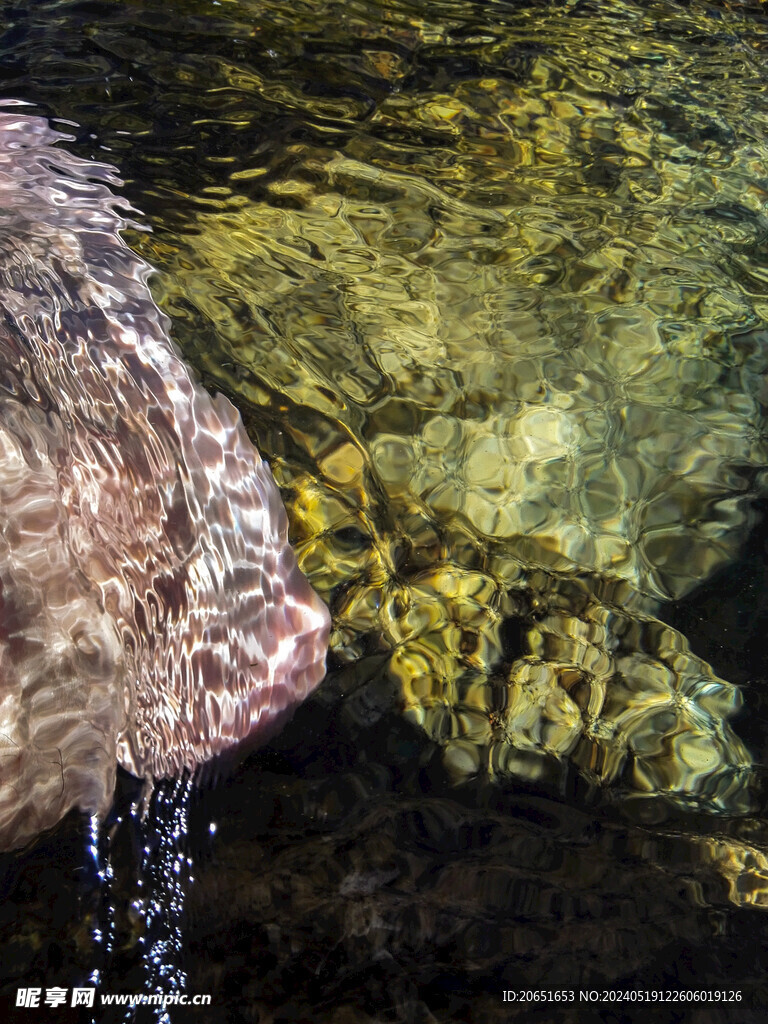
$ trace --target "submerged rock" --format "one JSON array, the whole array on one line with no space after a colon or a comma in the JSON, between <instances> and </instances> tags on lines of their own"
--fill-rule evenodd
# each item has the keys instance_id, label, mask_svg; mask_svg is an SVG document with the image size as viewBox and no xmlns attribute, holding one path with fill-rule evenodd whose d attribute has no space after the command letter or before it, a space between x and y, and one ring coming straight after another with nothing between
<instances>
[{"instance_id":1,"label":"submerged rock","mask_svg":"<svg viewBox=\"0 0 768 1024\"><path fill-rule=\"evenodd\" d=\"M130 250L118 234L127 222L110 187L117 182L111 167L79 159L54 144L65 137L17 105L0 113L0 639L0 847L12 849L54 824L72 807L100 815L110 807L117 763L135 774L173 775L237 744L261 741L323 678L329 614L301 573L287 539L287 521L276 484L250 441L237 412L223 396L212 398L195 382L167 336L167 324L147 290L150 267Z\"/></svg>"},{"instance_id":2,"label":"submerged rock","mask_svg":"<svg viewBox=\"0 0 768 1024\"><path fill-rule=\"evenodd\" d=\"M571 80L548 53L533 57L527 84L479 75L387 95L377 106L369 127L341 146L321 135L285 151L292 171L268 176L258 166L233 172L230 189L203 195L185 231L139 242L164 271L154 287L197 365L274 419L275 474L290 489L301 565L334 610L333 651L346 662L379 652L391 703L440 747L451 780L504 776L558 787L570 766L610 795L645 806L659 796L679 808L739 814L752 805L752 757L731 726L741 707L741 692L714 672L663 619L662 601L682 598L735 559L754 520L753 503L764 488L766 344L759 293L723 269L741 248L758 245L766 226L759 190L743 186L759 172L753 142L739 139L724 157L703 144L680 161L680 141L650 109L627 113L588 80ZM740 219L713 214L742 199ZM203 350L197 338L216 337L216 348Z\"/></svg>"}]
</instances>

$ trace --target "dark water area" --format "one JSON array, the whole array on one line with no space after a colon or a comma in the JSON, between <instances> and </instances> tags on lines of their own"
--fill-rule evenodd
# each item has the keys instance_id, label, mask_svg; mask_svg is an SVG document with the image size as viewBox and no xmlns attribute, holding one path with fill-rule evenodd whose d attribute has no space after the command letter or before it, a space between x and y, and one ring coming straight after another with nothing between
<instances>
[{"instance_id":1,"label":"dark water area","mask_svg":"<svg viewBox=\"0 0 768 1024\"><path fill-rule=\"evenodd\" d=\"M114 3L0 2L0 93L57 122L78 156L114 164L140 220L126 240L158 270L151 284L183 353L208 387L230 396L281 487L300 564L335 618L326 680L272 743L240 764L213 764L195 787L187 779L159 784L142 819L140 783L121 773L113 811L101 827L74 815L27 851L0 859L0 1003L9 1020L277 1022L760 1022L768 1019L765 973L768 938L766 420L768 353L768 95L765 80L768 21L763 3L458 3L207 0ZM211 994L210 1007L17 1007L18 988L79 985L104 993Z\"/></svg>"}]
</instances>

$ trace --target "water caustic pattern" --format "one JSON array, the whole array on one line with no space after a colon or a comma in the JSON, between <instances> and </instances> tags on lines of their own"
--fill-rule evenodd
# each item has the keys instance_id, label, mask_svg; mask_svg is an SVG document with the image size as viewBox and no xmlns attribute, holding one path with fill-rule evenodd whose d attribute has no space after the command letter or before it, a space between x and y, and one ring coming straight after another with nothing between
<instances>
[{"instance_id":1,"label":"water caustic pattern","mask_svg":"<svg viewBox=\"0 0 768 1024\"><path fill-rule=\"evenodd\" d=\"M177 774L242 741L262 738L323 676L329 614L301 574L287 542L287 522L277 489L229 401L211 397L194 381L165 334L165 323L145 285L149 269L117 235L126 222L109 187L115 180L110 167L76 158L55 143L63 138L43 120L14 105L0 114L0 545L0 849L16 847L58 821L71 807L104 815L112 800L117 762L138 776Z\"/></svg>"},{"instance_id":2,"label":"water caustic pattern","mask_svg":"<svg viewBox=\"0 0 768 1024\"><path fill-rule=\"evenodd\" d=\"M665 244L645 227L636 243L611 237L612 231L577 230L572 241L567 208L558 219L545 209L512 207L475 218L430 207L429 192L418 179L371 172L367 165L343 159L327 166L327 195L305 186L306 206L299 212L255 208L219 217L201 217L195 247L217 267L227 260L235 281L255 272L275 288L268 312L256 308L255 350L236 348L251 365L267 360L258 354L271 330L290 340L284 368L272 361L263 369L280 389L331 413L334 403L329 370L334 358L347 355L333 381L351 410L365 408L372 466L389 494L425 504L438 517L463 516L482 536L509 539L510 550L556 569L589 568L619 576L655 596L678 596L734 554L746 516L743 499L764 457L756 397L764 362L758 338L708 342L695 334L683 301L676 303L663 323L654 308L681 270L679 256L702 241L695 237ZM641 275L639 294L617 301L607 275L577 259L568 280L539 283L550 250L559 247L600 260L599 248L630 250L616 275ZM730 310L717 264L705 261L693 309L721 308L734 327L755 322L744 302ZM224 311L214 306L227 295L216 288L206 312L218 323ZM453 213L465 233L456 239L439 224ZM668 261L665 280L657 281L656 261ZM304 303L321 319L304 325ZM720 390L725 377L737 390L726 399ZM389 197L392 207L371 202L370 194ZM193 278L184 284L194 296L199 284ZM406 223L408 238L394 228ZM528 289L525 274L536 269Z\"/></svg>"},{"instance_id":3,"label":"water caustic pattern","mask_svg":"<svg viewBox=\"0 0 768 1024\"><path fill-rule=\"evenodd\" d=\"M379 649L403 712L443 748L446 769L455 782L481 774L552 781L570 764L628 801L656 797L680 807L739 814L750 806L751 758L730 725L741 695L690 650L685 638L658 620L661 601L682 597L736 556L752 521L751 502L762 491L765 460L766 181L761 143L768 121L760 77L761 37L743 15L694 6L618 4L592 19L589 5L493 5L494 18L444 3L422 11L403 3L339 6L238 5L238 48L214 63L211 91L219 107L211 122L233 126L229 155L202 161L226 180L198 190L186 221L134 239L163 271L153 286L185 349L210 378L267 413L275 426L265 444L289 501L303 567L335 612L334 650L342 661ZM248 154L239 151L256 116L279 128ZM278 130L289 115L304 127L289 138ZM269 70L253 71L260 44ZM338 20L337 38L317 28Z\"/></svg>"},{"instance_id":4,"label":"water caustic pattern","mask_svg":"<svg viewBox=\"0 0 768 1024\"><path fill-rule=\"evenodd\" d=\"M692 1008L700 1022L763 1022L768 885L764 768L768 745L760 634L765 632L764 553L753 502L765 495L766 243L765 5L728 2L311 0L43 0L31 5L0 0L1 91L81 126L61 150L119 167L126 195L152 226L123 235L159 273L148 281L186 358L234 401L281 487L301 568L333 612L331 673L269 748L180 810L162 782L142 823L123 792L109 824L108 895L97 874L85 899L77 819L13 862L0 906L0 938L9 1006L28 977L68 986L100 966L104 990L162 990L187 972L190 990L214 992L210 1020L430 1021L435 1020L598 1020L604 1009L502 1002L500 991L515 987L745 988L740 1004ZM85 591L69 606L98 628L99 591ZM44 463L27 479L36 492L46 486ZM677 1021L679 1003L653 1013ZM734 599L733 579L754 585Z\"/></svg>"}]
</instances>

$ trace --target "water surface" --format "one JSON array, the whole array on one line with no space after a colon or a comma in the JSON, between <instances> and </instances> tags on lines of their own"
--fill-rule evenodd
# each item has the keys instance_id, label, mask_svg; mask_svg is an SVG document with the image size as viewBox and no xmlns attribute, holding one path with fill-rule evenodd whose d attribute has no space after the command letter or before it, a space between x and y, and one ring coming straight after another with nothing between
<instances>
[{"instance_id":1,"label":"water surface","mask_svg":"<svg viewBox=\"0 0 768 1024\"><path fill-rule=\"evenodd\" d=\"M502 990L526 988L739 989L741 1004L701 1003L689 1016L702 1021L763 1019L762 953L768 862L764 809L765 425L768 302L765 52L768 28L761 5L697 3L211 3L2 3L3 92L77 124L77 152L116 164L147 225L128 239L158 270L152 286L182 348L207 385L232 397L281 485L302 567L335 615L328 680L275 744L197 800L182 830L161 799L145 827L126 816L105 851L113 877L110 895L77 873L77 829L9 866L1 941L8 952L7 993L35 970L48 981L98 969L109 991L179 983L214 995L213 1021L639 1020L639 1007L503 1004ZM169 909L158 866L174 840L192 861L174 942L157 936L142 887ZM60 909L51 909L47 878L75 878ZM140 935L161 948L167 972L148 966ZM653 1016L678 1021L689 1009L660 1003ZM91 908L81 929L69 920L75 899ZM93 943L93 929L109 920L110 940Z\"/></svg>"}]
</instances>

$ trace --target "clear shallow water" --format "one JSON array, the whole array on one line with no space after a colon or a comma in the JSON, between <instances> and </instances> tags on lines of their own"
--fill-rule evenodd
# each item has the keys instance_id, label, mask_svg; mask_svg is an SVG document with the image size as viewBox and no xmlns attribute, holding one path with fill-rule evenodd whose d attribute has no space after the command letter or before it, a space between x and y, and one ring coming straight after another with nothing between
<instances>
[{"instance_id":1,"label":"clear shallow water","mask_svg":"<svg viewBox=\"0 0 768 1024\"><path fill-rule=\"evenodd\" d=\"M78 124L78 153L115 162L152 230L129 239L159 270L153 287L187 356L208 383L232 395L283 488L302 565L335 614L330 678L278 742L196 803L187 841L194 860L181 950L163 955L213 997L219 1020L579 1019L584 1008L509 1008L500 991L525 985L743 987L742 1005L699 1009L700 1020L761 1020L760 957L766 877L762 661L764 551L759 514L765 459L765 20L748 5L525 4L457 5L44 4L4 6L4 92ZM162 984L137 941L146 918L129 908L140 877L163 900L161 873L131 849L146 842L138 825L122 823L113 838L114 889L109 914L86 883L94 921L113 914L111 952L68 924L75 891L55 915L46 904L45 873L68 873L55 845L9 868L5 909L10 992L30 970L88 973L98 960L112 989ZM158 805L148 827L161 836L169 815Z\"/></svg>"}]
</instances>

